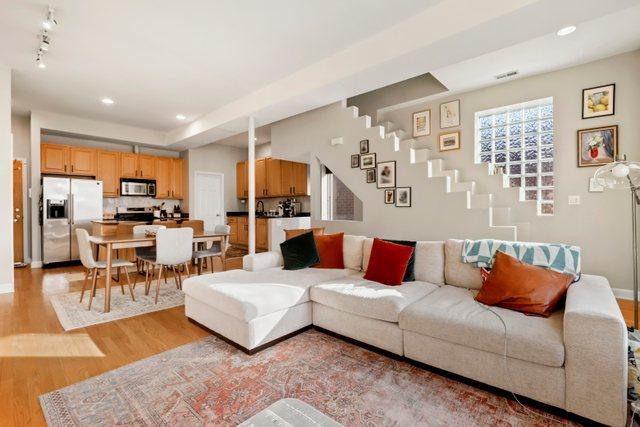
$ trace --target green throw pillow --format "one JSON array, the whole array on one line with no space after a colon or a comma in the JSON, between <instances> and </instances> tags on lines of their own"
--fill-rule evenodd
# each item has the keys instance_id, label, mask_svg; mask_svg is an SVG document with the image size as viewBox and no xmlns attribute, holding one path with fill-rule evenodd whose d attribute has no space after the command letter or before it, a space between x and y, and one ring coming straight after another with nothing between
<instances>
[{"instance_id":1,"label":"green throw pillow","mask_svg":"<svg viewBox=\"0 0 640 427\"><path fill-rule=\"evenodd\" d=\"M284 264L284 270L297 270L307 268L320 262L319 254L318 252L313 234L310 230L310 232L291 238L280 244L281 251L283 256Z\"/></svg>"},{"instance_id":2,"label":"green throw pillow","mask_svg":"<svg viewBox=\"0 0 640 427\"><path fill-rule=\"evenodd\" d=\"M412 247L414 249L406 268L404 277L403 282L415 281L415 273L414 269L415 259L415 252L416 242L414 241L395 240L385 239L385 241L401 245L408 246Z\"/></svg>"}]
</instances>

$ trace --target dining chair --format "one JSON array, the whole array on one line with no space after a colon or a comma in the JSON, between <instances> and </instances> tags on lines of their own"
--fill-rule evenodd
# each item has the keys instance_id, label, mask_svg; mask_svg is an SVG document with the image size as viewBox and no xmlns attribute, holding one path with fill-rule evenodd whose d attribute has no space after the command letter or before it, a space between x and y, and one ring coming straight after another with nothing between
<instances>
[{"instance_id":1,"label":"dining chair","mask_svg":"<svg viewBox=\"0 0 640 427\"><path fill-rule=\"evenodd\" d=\"M81 262L87 270L85 276L80 297L80 302L82 302L90 272L92 275L92 283L88 308L90 311L93 298L96 292L96 287L99 270L106 270L107 266L106 261L98 260L94 259L93 251L91 246L89 233L85 229L77 228L76 232ZM116 267L118 275L123 268L132 300L136 301L127 267L135 267L135 264L127 260L116 259L112 261L112 267ZM121 290L124 296L124 286L120 281Z\"/></svg>"},{"instance_id":2,"label":"dining chair","mask_svg":"<svg viewBox=\"0 0 640 427\"><path fill-rule=\"evenodd\" d=\"M172 269L177 289L182 289L182 276L180 270L175 267L185 265L192 259L193 228L167 228L158 230L156 236L156 251L155 256L143 255L142 259L146 262L154 266L159 266L156 289L155 302L157 304L161 279L164 273L166 278L166 270ZM151 286L152 278L150 281L147 274L147 279L145 285L145 293L148 294Z\"/></svg>"},{"instance_id":3,"label":"dining chair","mask_svg":"<svg viewBox=\"0 0 640 427\"><path fill-rule=\"evenodd\" d=\"M142 258L143 254L151 258L155 258L156 249L154 245L150 247L135 248L136 270L140 274L144 273L146 278L149 273L146 262ZM147 232L152 232L156 233L160 229L164 229L167 227L164 225L152 224L143 224L134 226L133 225L132 231L134 235L146 235ZM141 261L143 266L143 271L140 271L140 267ZM134 288L135 290L135 283ZM153 271L152 274L153 277Z\"/></svg>"},{"instance_id":4,"label":"dining chair","mask_svg":"<svg viewBox=\"0 0 640 427\"><path fill-rule=\"evenodd\" d=\"M193 259L196 264L199 276L202 272L203 262L205 259L213 274L213 257L221 257L228 247L228 242L223 248L223 241L214 241L209 249L197 250L193 252ZM214 234L229 234L231 229L229 225L216 225L214 228Z\"/></svg>"}]
</instances>

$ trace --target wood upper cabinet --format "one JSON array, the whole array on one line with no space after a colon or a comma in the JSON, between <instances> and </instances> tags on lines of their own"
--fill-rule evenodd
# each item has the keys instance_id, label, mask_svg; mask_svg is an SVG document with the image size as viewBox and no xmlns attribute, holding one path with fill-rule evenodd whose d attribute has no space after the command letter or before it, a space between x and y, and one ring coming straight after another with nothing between
<instances>
[{"instance_id":1,"label":"wood upper cabinet","mask_svg":"<svg viewBox=\"0 0 640 427\"><path fill-rule=\"evenodd\" d=\"M178 199L182 199L184 196L184 163L183 159L179 158L172 158L171 161L171 193L173 198Z\"/></svg>"},{"instance_id":2,"label":"wood upper cabinet","mask_svg":"<svg viewBox=\"0 0 640 427\"><path fill-rule=\"evenodd\" d=\"M172 159L159 157L157 160L157 166L158 170L156 176L156 198L171 198L172 163Z\"/></svg>"},{"instance_id":3,"label":"wood upper cabinet","mask_svg":"<svg viewBox=\"0 0 640 427\"><path fill-rule=\"evenodd\" d=\"M266 170L266 196L278 196L282 195L281 174L281 160L277 159L270 158L266 158L265 164Z\"/></svg>"},{"instance_id":4,"label":"wood upper cabinet","mask_svg":"<svg viewBox=\"0 0 640 427\"><path fill-rule=\"evenodd\" d=\"M248 162L246 161L236 163L236 184L237 198L243 199L248 197Z\"/></svg>"},{"instance_id":5,"label":"wood upper cabinet","mask_svg":"<svg viewBox=\"0 0 640 427\"><path fill-rule=\"evenodd\" d=\"M91 148L83 147L69 146L69 169L71 174L75 175L92 176L96 176L97 150Z\"/></svg>"},{"instance_id":6,"label":"wood upper cabinet","mask_svg":"<svg viewBox=\"0 0 640 427\"><path fill-rule=\"evenodd\" d=\"M293 194L299 196L305 196L309 194L308 189L308 165L304 163L293 162Z\"/></svg>"},{"instance_id":7,"label":"wood upper cabinet","mask_svg":"<svg viewBox=\"0 0 640 427\"><path fill-rule=\"evenodd\" d=\"M145 179L156 179L157 165L157 158L153 156L138 154L138 163L139 177Z\"/></svg>"},{"instance_id":8,"label":"wood upper cabinet","mask_svg":"<svg viewBox=\"0 0 640 427\"><path fill-rule=\"evenodd\" d=\"M69 151L69 147L64 145L43 143L41 146L41 173L58 174L65 174L70 173L70 169L68 172Z\"/></svg>"},{"instance_id":9,"label":"wood upper cabinet","mask_svg":"<svg viewBox=\"0 0 640 427\"><path fill-rule=\"evenodd\" d=\"M280 160L281 170L281 194L284 196L293 195L294 180L293 173L293 162L284 160Z\"/></svg>"},{"instance_id":10,"label":"wood upper cabinet","mask_svg":"<svg viewBox=\"0 0 640 427\"><path fill-rule=\"evenodd\" d=\"M267 180L266 163L266 159L258 159L255 163L255 194L256 198L263 197L267 197Z\"/></svg>"},{"instance_id":11,"label":"wood upper cabinet","mask_svg":"<svg viewBox=\"0 0 640 427\"><path fill-rule=\"evenodd\" d=\"M138 178L138 155L134 153L120 153L120 173L122 178Z\"/></svg>"},{"instance_id":12,"label":"wood upper cabinet","mask_svg":"<svg viewBox=\"0 0 640 427\"><path fill-rule=\"evenodd\" d=\"M120 153L109 151L98 150L97 153L96 179L103 181L103 197L119 197L120 165Z\"/></svg>"}]
</instances>

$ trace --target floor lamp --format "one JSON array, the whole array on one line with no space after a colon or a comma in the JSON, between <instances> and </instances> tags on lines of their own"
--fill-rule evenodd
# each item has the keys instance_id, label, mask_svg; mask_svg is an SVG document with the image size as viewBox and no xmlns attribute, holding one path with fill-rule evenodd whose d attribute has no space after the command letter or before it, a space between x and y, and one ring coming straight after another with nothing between
<instances>
[{"instance_id":1,"label":"floor lamp","mask_svg":"<svg viewBox=\"0 0 640 427\"><path fill-rule=\"evenodd\" d=\"M631 200L633 251L633 286L634 308L634 329L638 329L638 253L637 232L636 215L637 205L640 204L640 198L637 191L640 190L640 162L628 161L625 155L617 157L615 162L599 167L594 176L595 179L598 183L606 188L618 190L630 190Z\"/></svg>"}]
</instances>

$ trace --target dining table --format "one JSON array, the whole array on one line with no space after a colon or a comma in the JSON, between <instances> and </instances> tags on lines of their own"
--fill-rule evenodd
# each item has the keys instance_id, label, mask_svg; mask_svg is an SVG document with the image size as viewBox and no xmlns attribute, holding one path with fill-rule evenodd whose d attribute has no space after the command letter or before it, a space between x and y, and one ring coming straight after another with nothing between
<instances>
[{"instance_id":1,"label":"dining table","mask_svg":"<svg viewBox=\"0 0 640 427\"><path fill-rule=\"evenodd\" d=\"M120 249L124 249L150 247L155 246L156 235L148 235L140 233L129 233L100 236L91 236L90 241L95 245L104 248L106 255L106 271L105 288L104 311L107 314L110 310L111 291L112 281L112 270L113 252ZM222 248L226 248L228 244L228 239L229 235L206 230L198 231L194 230L193 243L202 243L220 241ZM226 251L222 249L221 254L222 265L225 266L226 258Z\"/></svg>"}]
</instances>

